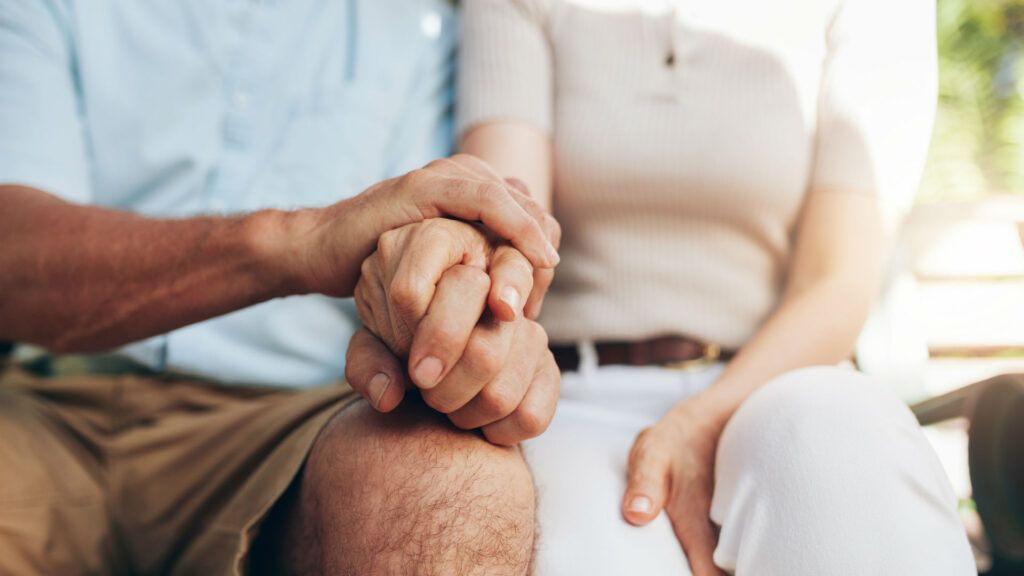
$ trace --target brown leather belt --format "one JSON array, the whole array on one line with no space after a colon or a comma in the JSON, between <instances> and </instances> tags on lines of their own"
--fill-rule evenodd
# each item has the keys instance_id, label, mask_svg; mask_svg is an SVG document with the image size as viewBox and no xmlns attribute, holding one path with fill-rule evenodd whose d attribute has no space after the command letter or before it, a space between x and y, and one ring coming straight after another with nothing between
<instances>
[{"instance_id":1,"label":"brown leather belt","mask_svg":"<svg viewBox=\"0 0 1024 576\"><path fill-rule=\"evenodd\" d=\"M595 343L598 365L622 364L636 366L659 365L667 368L685 370L698 370L716 362L729 360L733 355L732 351L723 350L716 344L706 343L684 337L661 337L648 340L631 342L601 342ZM572 371L578 368L580 360L577 345L555 345L550 348L561 371Z\"/></svg>"}]
</instances>

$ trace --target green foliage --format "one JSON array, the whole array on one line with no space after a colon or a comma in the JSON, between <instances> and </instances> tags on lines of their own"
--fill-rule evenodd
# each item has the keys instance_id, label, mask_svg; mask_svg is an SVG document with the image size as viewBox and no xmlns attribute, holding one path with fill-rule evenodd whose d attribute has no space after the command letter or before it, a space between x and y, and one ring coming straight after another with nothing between
<instances>
[{"instance_id":1,"label":"green foliage","mask_svg":"<svg viewBox=\"0 0 1024 576\"><path fill-rule=\"evenodd\" d=\"M940 82L939 106L933 140L918 201L959 200L975 199L993 193L1024 193L1024 34L1024 0L938 0L937 6Z\"/></svg>"}]
</instances>

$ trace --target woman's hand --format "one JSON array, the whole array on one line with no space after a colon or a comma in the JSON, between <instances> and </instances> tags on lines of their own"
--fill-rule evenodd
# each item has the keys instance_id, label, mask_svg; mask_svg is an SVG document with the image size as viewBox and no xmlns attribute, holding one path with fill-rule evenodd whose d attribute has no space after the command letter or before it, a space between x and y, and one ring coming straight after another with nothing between
<instances>
[{"instance_id":1,"label":"woman's hand","mask_svg":"<svg viewBox=\"0 0 1024 576\"><path fill-rule=\"evenodd\" d=\"M418 388L425 402L462 429L480 429L491 443L510 445L542 433L552 418L557 398L559 375L542 328L530 319L529 305L542 297L550 280L538 275L518 249L495 238L482 227L448 219L431 219L383 233L376 251L363 263L361 277L355 291L357 310L366 329L357 334L350 343L346 373L349 383L379 411L388 412L399 404L409 383ZM408 382L399 358L407 359Z\"/></svg>"},{"instance_id":2,"label":"woman's hand","mask_svg":"<svg viewBox=\"0 0 1024 576\"><path fill-rule=\"evenodd\" d=\"M714 476L715 453L722 426L717 410L700 395L677 405L655 425L643 431L636 439L629 457L628 485L622 504L623 516L633 525L646 525L663 510L667 513L695 576L708 576L724 574L713 563L712 557L717 541L717 529L709 518Z\"/></svg>"},{"instance_id":3,"label":"woman's hand","mask_svg":"<svg viewBox=\"0 0 1024 576\"><path fill-rule=\"evenodd\" d=\"M410 358L410 370L419 385L429 388L434 382L418 378L417 367L424 358L436 358L448 369L459 356L472 329L487 310L500 321L511 322L523 316L534 319L551 281L549 269L535 269L520 251L481 226L443 218L436 218L390 230L381 235L375 252L363 262L355 294L357 309L364 326L384 341L397 356ZM558 244L556 224L550 242ZM422 332L417 332L422 320L426 325ZM445 374L439 373L429 380L436 380Z\"/></svg>"}]
</instances>

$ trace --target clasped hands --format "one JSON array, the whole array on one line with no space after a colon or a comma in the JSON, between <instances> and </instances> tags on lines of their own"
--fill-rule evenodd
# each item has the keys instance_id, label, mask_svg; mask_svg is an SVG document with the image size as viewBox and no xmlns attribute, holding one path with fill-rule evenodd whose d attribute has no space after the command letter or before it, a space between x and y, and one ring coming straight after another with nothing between
<instances>
[{"instance_id":1,"label":"clasped hands","mask_svg":"<svg viewBox=\"0 0 1024 576\"><path fill-rule=\"evenodd\" d=\"M513 445L544 432L553 417L558 396L559 372L547 345L546 333L535 321L554 272L551 268L534 268L522 252L480 224L435 217L383 232L374 251L363 263L354 294L358 313L364 327L353 336L347 353L346 376L351 386L382 413L395 409L409 390L419 393L427 405L444 414L457 427L468 430L479 429L492 444ZM552 217L537 213L536 218L553 245L557 246L561 231ZM509 184L525 194L521 184L511 180Z\"/></svg>"},{"instance_id":2,"label":"clasped hands","mask_svg":"<svg viewBox=\"0 0 1024 576\"><path fill-rule=\"evenodd\" d=\"M543 330L535 321L553 275L553 268L535 268L525 254L481 224L434 217L381 233L375 251L363 261L354 293L358 313L364 326L352 338L347 355L346 376L351 386L382 413L395 409L409 390L419 393L428 406L442 413L459 429L479 429L491 443L511 446L544 432L553 418L558 397L560 376ZM712 558L717 536L709 517L715 449L721 429L708 416L717 411L711 395L703 394L679 404L636 439L629 457L628 482L621 506L624 518L632 524L645 525L665 510L696 576L721 575ZM550 215L531 212L553 246L558 247L561 231ZM526 194L520 183L507 182L519 194ZM487 174L489 169L481 163L477 168Z\"/></svg>"}]
</instances>

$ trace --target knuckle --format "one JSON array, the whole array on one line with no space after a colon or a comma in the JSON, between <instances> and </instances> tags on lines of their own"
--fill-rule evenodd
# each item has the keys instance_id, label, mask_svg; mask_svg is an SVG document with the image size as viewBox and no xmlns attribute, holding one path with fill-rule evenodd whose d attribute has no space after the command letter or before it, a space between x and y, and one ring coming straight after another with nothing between
<instances>
[{"instance_id":1,"label":"knuckle","mask_svg":"<svg viewBox=\"0 0 1024 576\"><path fill-rule=\"evenodd\" d=\"M518 279L525 281L532 278L534 271L533 267L521 252L514 248L508 248L509 254L504 260L502 264L502 268L505 273L509 274Z\"/></svg>"},{"instance_id":2,"label":"knuckle","mask_svg":"<svg viewBox=\"0 0 1024 576\"><path fill-rule=\"evenodd\" d=\"M367 300L365 296L365 291L361 290L362 285L357 285L354 297L357 314L361 322L368 330L375 330L373 315L373 310L372 306Z\"/></svg>"},{"instance_id":3,"label":"knuckle","mask_svg":"<svg viewBox=\"0 0 1024 576\"><path fill-rule=\"evenodd\" d=\"M362 332L358 332L352 339L346 353L345 377L351 385L357 386L361 384L363 371L361 367L363 364L363 348L362 344L365 340L366 335Z\"/></svg>"},{"instance_id":4,"label":"knuckle","mask_svg":"<svg viewBox=\"0 0 1024 576\"><path fill-rule=\"evenodd\" d=\"M529 198L529 189L526 183L522 180L518 178L514 177L509 177L505 179L506 183L512 187L515 192L525 198Z\"/></svg>"},{"instance_id":5,"label":"knuckle","mask_svg":"<svg viewBox=\"0 0 1024 576\"><path fill-rule=\"evenodd\" d=\"M545 213L540 204L532 197L528 195L522 194L519 200L524 209L528 211L535 216L541 216L542 221Z\"/></svg>"},{"instance_id":6,"label":"knuckle","mask_svg":"<svg viewBox=\"0 0 1024 576\"><path fill-rule=\"evenodd\" d=\"M455 223L455 221L444 218L430 218L419 223L419 227L420 233L429 235L446 232L449 223Z\"/></svg>"},{"instance_id":7,"label":"knuckle","mask_svg":"<svg viewBox=\"0 0 1024 576\"><path fill-rule=\"evenodd\" d=\"M449 270L449 273L455 274L458 282L477 291L486 291L490 286L491 281L489 275L484 271L473 266L462 265L458 265Z\"/></svg>"},{"instance_id":8,"label":"knuckle","mask_svg":"<svg viewBox=\"0 0 1024 576\"><path fill-rule=\"evenodd\" d=\"M654 446L651 437L651 431L649 428L640 432L635 441L631 449L631 459L637 462L645 462L650 458L654 451Z\"/></svg>"},{"instance_id":9,"label":"knuckle","mask_svg":"<svg viewBox=\"0 0 1024 576\"><path fill-rule=\"evenodd\" d=\"M449 202L455 202L468 198L473 199L476 192L476 184L463 178L450 177L445 179L444 185L440 188L440 196Z\"/></svg>"},{"instance_id":10,"label":"knuckle","mask_svg":"<svg viewBox=\"0 0 1024 576\"><path fill-rule=\"evenodd\" d=\"M398 178L397 183L399 189L407 189L415 191L423 187L431 177L427 169L421 168L406 173ZM425 168L432 167L433 162Z\"/></svg>"},{"instance_id":11,"label":"knuckle","mask_svg":"<svg viewBox=\"0 0 1024 576\"><path fill-rule=\"evenodd\" d=\"M377 243L377 252L378 257L387 260L391 258L400 242L400 237L403 232L399 229L390 229L381 234Z\"/></svg>"},{"instance_id":12,"label":"knuckle","mask_svg":"<svg viewBox=\"0 0 1024 576\"><path fill-rule=\"evenodd\" d=\"M460 238L459 233L465 231L461 229L467 225L458 221L442 218L435 218L423 222L420 231L421 236L417 238L418 242L430 244L436 248L457 245Z\"/></svg>"},{"instance_id":13,"label":"knuckle","mask_svg":"<svg viewBox=\"0 0 1024 576\"><path fill-rule=\"evenodd\" d=\"M530 437L536 437L546 431L551 422L551 418L548 412L537 407L528 406L524 406L515 412L516 422L518 427L522 432Z\"/></svg>"},{"instance_id":14,"label":"knuckle","mask_svg":"<svg viewBox=\"0 0 1024 576\"><path fill-rule=\"evenodd\" d=\"M629 483L633 485L650 485L657 482L659 478L656 471L657 469L651 462L643 460L639 460L636 464L630 467L628 478Z\"/></svg>"},{"instance_id":15,"label":"knuckle","mask_svg":"<svg viewBox=\"0 0 1024 576\"><path fill-rule=\"evenodd\" d=\"M537 347L547 350L549 342L547 333L539 323L532 320L525 320L525 328L527 332L527 336Z\"/></svg>"},{"instance_id":16,"label":"knuckle","mask_svg":"<svg viewBox=\"0 0 1024 576\"><path fill-rule=\"evenodd\" d=\"M444 350L447 350L449 346L464 337L464 329L456 322L446 315L443 319L439 319L436 323L432 324L427 335L427 340L431 345L435 345Z\"/></svg>"},{"instance_id":17,"label":"knuckle","mask_svg":"<svg viewBox=\"0 0 1024 576\"><path fill-rule=\"evenodd\" d=\"M490 417L495 418L500 418L511 414L516 409L517 399L513 391L504 386L493 385L485 387L479 394L479 399L481 410Z\"/></svg>"},{"instance_id":18,"label":"knuckle","mask_svg":"<svg viewBox=\"0 0 1024 576\"><path fill-rule=\"evenodd\" d=\"M396 277L391 282L388 289L388 300L389 304L395 311L402 312L407 312L413 310L416 306L418 299L418 294L416 288L411 281L403 277Z\"/></svg>"},{"instance_id":19,"label":"knuckle","mask_svg":"<svg viewBox=\"0 0 1024 576\"><path fill-rule=\"evenodd\" d=\"M501 367L501 363L497 349L489 339L481 337L476 337L469 340L463 358L471 372L479 378L488 381L496 375Z\"/></svg>"},{"instance_id":20,"label":"knuckle","mask_svg":"<svg viewBox=\"0 0 1024 576\"><path fill-rule=\"evenodd\" d=\"M359 282L362 283L375 276L377 266L377 262L375 256L371 256L363 261L360 266L360 278Z\"/></svg>"},{"instance_id":21,"label":"knuckle","mask_svg":"<svg viewBox=\"0 0 1024 576\"><path fill-rule=\"evenodd\" d=\"M477 185L477 193L481 200L489 202L496 202L507 194L506 189L500 184L493 182L482 182Z\"/></svg>"},{"instance_id":22,"label":"knuckle","mask_svg":"<svg viewBox=\"0 0 1024 576\"><path fill-rule=\"evenodd\" d=\"M401 233L399 228L393 228L385 231L379 236L378 241L378 247L388 246L395 243L396 240Z\"/></svg>"},{"instance_id":23,"label":"knuckle","mask_svg":"<svg viewBox=\"0 0 1024 576\"><path fill-rule=\"evenodd\" d=\"M345 374L345 378L349 385L358 391L361 389L360 385L359 376L354 369L350 363L347 363L344 374Z\"/></svg>"}]
</instances>

